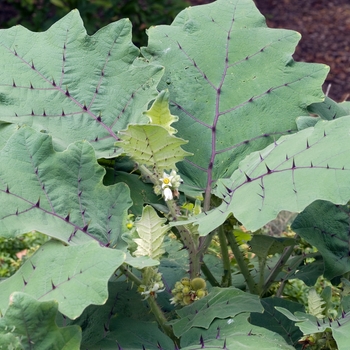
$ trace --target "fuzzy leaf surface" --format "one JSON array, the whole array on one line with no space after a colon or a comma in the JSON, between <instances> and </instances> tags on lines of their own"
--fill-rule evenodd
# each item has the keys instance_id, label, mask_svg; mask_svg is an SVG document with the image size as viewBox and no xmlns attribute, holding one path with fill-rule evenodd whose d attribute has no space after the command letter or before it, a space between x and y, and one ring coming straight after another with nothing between
<instances>
[{"instance_id":1,"label":"fuzzy leaf surface","mask_svg":"<svg viewBox=\"0 0 350 350\"><path fill-rule=\"evenodd\" d=\"M161 175L163 170L177 169L175 163L182 161L185 156L191 155L180 147L188 142L172 135L171 135L167 129L160 125L146 124L144 125L129 125L127 129L120 132L119 135L122 141L120 144L124 151L138 163L152 168L157 176Z\"/></svg>"},{"instance_id":2,"label":"fuzzy leaf surface","mask_svg":"<svg viewBox=\"0 0 350 350\"><path fill-rule=\"evenodd\" d=\"M92 36L88 36L81 20L78 10L73 10L46 31L39 33L34 33L21 26L17 26L0 31L0 58L2 65L0 72L0 120L21 125L27 124L39 131L44 130L53 135L55 149L63 150L72 142L83 139L92 143L98 157L109 157L119 153L114 145L118 139L117 132L126 128L128 124L148 120L142 114L146 109L148 104L157 94L156 87L163 71L162 67L150 64L138 58L139 50L131 43L131 22L127 19L123 19L106 26Z\"/></svg>"},{"instance_id":3,"label":"fuzzy leaf surface","mask_svg":"<svg viewBox=\"0 0 350 350\"><path fill-rule=\"evenodd\" d=\"M152 259L156 259L160 257L165 251L162 246L165 234L168 230L169 226L164 224L167 220L164 218L160 218L157 214L155 210L151 206L147 205L144 209L141 219L135 223L135 225L139 238L135 238L134 240L137 244L137 249L134 253L135 256L146 256Z\"/></svg>"},{"instance_id":4,"label":"fuzzy leaf surface","mask_svg":"<svg viewBox=\"0 0 350 350\"><path fill-rule=\"evenodd\" d=\"M58 302L59 311L71 319L78 317L89 304L104 304L108 296L107 284L110 277L117 268L124 262L125 254L118 250L102 247L95 241L75 246L66 246L61 242L53 240L41 246L37 252L27 260L19 270L11 277L0 283L0 309L3 314L7 309L10 295L15 291L20 291L30 295L39 301L45 301L54 300Z\"/></svg>"},{"instance_id":5,"label":"fuzzy leaf surface","mask_svg":"<svg viewBox=\"0 0 350 350\"><path fill-rule=\"evenodd\" d=\"M71 244L79 244L93 240L98 241L101 245L114 246L125 228L127 210L132 205L128 187L122 183L106 187L102 182L105 171L96 161L94 150L88 142L81 141L71 144L65 152L57 152L53 149L51 137L47 134L38 132L29 127L22 127L12 135L6 144L0 151L0 162L11 166L1 166L0 171L0 234L5 238L13 237L34 230L38 231Z\"/></svg>"},{"instance_id":6,"label":"fuzzy leaf surface","mask_svg":"<svg viewBox=\"0 0 350 350\"><path fill-rule=\"evenodd\" d=\"M1 345L4 345L3 338L10 333L19 340L21 346L14 349L51 349L74 350L80 349L81 335L81 329L77 326L71 326L59 328L56 324L55 319L58 309L57 301L50 301L40 302L25 293L17 292L11 295L11 304L3 318L0 318L0 348L3 349Z\"/></svg>"},{"instance_id":7,"label":"fuzzy leaf surface","mask_svg":"<svg viewBox=\"0 0 350 350\"><path fill-rule=\"evenodd\" d=\"M224 201L219 207L205 214L200 214L195 220L199 225L199 232L204 235L211 231L225 221L229 214L233 213L238 220L249 230L256 230L275 218L280 211L300 212L317 199L327 200L337 204L345 204L350 198L350 140L349 135L350 117L346 116L332 121L321 121L313 128L307 128L295 134L284 136L263 150L253 153L242 161L230 179L221 179L214 193Z\"/></svg>"},{"instance_id":8,"label":"fuzzy leaf surface","mask_svg":"<svg viewBox=\"0 0 350 350\"><path fill-rule=\"evenodd\" d=\"M215 318L222 318L233 317L243 312L263 312L263 308L257 296L247 293L235 288L222 288L214 287L207 296L199 300L194 303L179 310L177 312L181 319L172 322L174 334L179 337L189 330L190 328L197 327L208 329Z\"/></svg>"},{"instance_id":9,"label":"fuzzy leaf surface","mask_svg":"<svg viewBox=\"0 0 350 350\"><path fill-rule=\"evenodd\" d=\"M153 103L150 109L143 113L149 118L151 124L159 125L164 127L170 134L174 134L178 131L171 126L174 122L178 121L178 117L171 114L169 107L169 90L162 90L159 94Z\"/></svg>"},{"instance_id":10,"label":"fuzzy leaf surface","mask_svg":"<svg viewBox=\"0 0 350 350\"><path fill-rule=\"evenodd\" d=\"M252 152L263 148L282 135L296 131L295 118L301 115L307 115L307 105L324 100L321 86L329 69L324 65L293 62L292 55L301 35L293 31L267 28L264 17L259 13L252 0L219 0L207 5L190 7L181 12L170 26L164 25L155 26L148 30L149 42L147 47L142 50L143 55L152 62L163 65L166 69L158 88L170 90L171 113L180 117L176 125L180 137L190 142L183 148L194 155L183 162L178 167L185 184L199 191L209 190L217 179L230 176L244 157Z\"/></svg>"},{"instance_id":11,"label":"fuzzy leaf surface","mask_svg":"<svg viewBox=\"0 0 350 350\"><path fill-rule=\"evenodd\" d=\"M350 226L349 219L349 215L350 211L348 205L336 205L330 202L318 200L310 205L296 217L292 225L292 229L309 243L316 247L323 257L324 265L324 277L331 279L337 276L341 276L350 271L349 251L350 252L348 239Z\"/></svg>"}]
</instances>

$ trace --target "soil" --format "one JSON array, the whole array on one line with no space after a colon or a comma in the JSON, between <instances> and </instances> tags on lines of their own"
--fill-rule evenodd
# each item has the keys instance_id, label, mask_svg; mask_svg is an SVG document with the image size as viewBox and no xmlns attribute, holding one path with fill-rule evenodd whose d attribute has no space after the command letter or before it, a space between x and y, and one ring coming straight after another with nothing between
<instances>
[{"instance_id":1,"label":"soil","mask_svg":"<svg viewBox=\"0 0 350 350\"><path fill-rule=\"evenodd\" d=\"M339 102L350 99L350 0L255 0L256 6L265 17L267 21L267 25L272 28L282 28L296 30L303 36L297 47L293 57L297 61L324 63L330 66L330 72L323 87L325 93L334 100ZM214 1L202 0L190 0L191 4L195 5L209 3Z\"/></svg>"}]
</instances>

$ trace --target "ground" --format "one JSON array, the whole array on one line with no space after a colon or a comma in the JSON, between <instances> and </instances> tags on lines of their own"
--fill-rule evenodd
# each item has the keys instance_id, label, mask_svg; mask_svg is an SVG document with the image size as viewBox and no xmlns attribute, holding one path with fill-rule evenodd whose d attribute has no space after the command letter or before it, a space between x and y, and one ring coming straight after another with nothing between
<instances>
[{"instance_id":1,"label":"ground","mask_svg":"<svg viewBox=\"0 0 350 350\"><path fill-rule=\"evenodd\" d=\"M346 100L350 100L350 4L349 0L255 0L256 5L262 14L266 17L268 26L274 28L282 28L296 30L303 36L298 46L293 58L297 61L324 63L330 66L330 72L324 85L324 90L330 97L339 102ZM192 5L209 3L214 1L206 0L191 0Z\"/></svg>"}]
</instances>

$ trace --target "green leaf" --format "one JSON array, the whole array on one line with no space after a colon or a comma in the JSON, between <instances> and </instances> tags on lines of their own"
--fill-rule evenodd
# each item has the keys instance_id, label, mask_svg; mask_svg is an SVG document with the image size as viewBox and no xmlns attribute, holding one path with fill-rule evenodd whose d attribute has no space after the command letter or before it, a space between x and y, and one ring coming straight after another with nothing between
<instances>
[{"instance_id":1,"label":"green leaf","mask_svg":"<svg viewBox=\"0 0 350 350\"><path fill-rule=\"evenodd\" d=\"M323 98L321 87L329 69L325 65L294 62L292 58L296 45L300 38L300 34L294 31L267 28L264 17L260 14L252 0L218 0L207 5L190 7L181 12L170 26L162 25L152 27L148 30L149 44L141 51L146 58L166 68L158 89L169 89L172 114L180 116L176 126L179 137L189 141L183 149L195 155L177 166L185 183L201 191L208 190L219 178L231 176L237 168L240 161L251 152L262 149L282 135L296 131L295 118L301 115L307 115L307 106L312 103L321 102Z\"/></svg>"},{"instance_id":2,"label":"green leaf","mask_svg":"<svg viewBox=\"0 0 350 350\"><path fill-rule=\"evenodd\" d=\"M254 325L266 328L276 333L281 335L287 343L299 349L302 347L298 344L298 340L302 337L302 334L298 327L285 316L279 312L276 311L275 306L284 307L293 312L298 311L304 311L303 305L281 298L265 298L260 301L264 308L264 313L251 313L250 322Z\"/></svg>"},{"instance_id":3,"label":"green leaf","mask_svg":"<svg viewBox=\"0 0 350 350\"><path fill-rule=\"evenodd\" d=\"M169 226L164 224L167 220L158 216L155 210L151 206L147 205L144 209L141 219L135 223L136 230L140 238L133 239L138 244L137 249L134 253L135 256L147 256L153 259L158 259L162 256L165 251L163 248L163 242L165 234L168 230Z\"/></svg>"},{"instance_id":4,"label":"green leaf","mask_svg":"<svg viewBox=\"0 0 350 350\"><path fill-rule=\"evenodd\" d=\"M74 320L69 319L61 315L57 317L57 323L59 326L68 325L74 325L79 326L82 330L82 349L91 349L94 344L100 344L102 349L106 349L105 345L107 342L102 339L107 339L111 343L114 336L114 347L110 348L115 350L115 340L121 336L120 332L113 325L114 319L124 319L127 321L131 319L136 323L139 320L154 322L153 314L149 312L149 308L147 308L147 303L143 302L136 287L133 288L131 283L129 283L122 278L119 278L118 281L108 282L108 300L102 305L89 305L79 317Z\"/></svg>"},{"instance_id":5,"label":"green leaf","mask_svg":"<svg viewBox=\"0 0 350 350\"><path fill-rule=\"evenodd\" d=\"M349 236L349 221L348 221L350 209L347 205L338 206L330 202L318 200L311 204L301 213L296 217L292 225L292 229L299 235L312 245L316 247L323 257L325 271L324 276L329 279L342 275L350 271L350 264L348 259L349 253L348 234Z\"/></svg>"},{"instance_id":6,"label":"green leaf","mask_svg":"<svg viewBox=\"0 0 350 350\"><path fill-rule=\"evenodd\" d=\"M121 152L113 146L118 139L117 132L126 128L129 123L135 123L146 120L142 114L146 109L149 102L157 96L156 87L164 69L138 58L139 50L131 43L131 22L126 18L106 26L92 36L87 35L78 11L73 10L45 32L35 33L19 26L0 31L0 57L3 68L0 72L0 82L1 120L12 123L29 125L39 131L44 130L53 136L55 150L63 150L74 141L83 139L91 142L99 158L114 156Z\"/></svg>"},{"instance_id":7,"label":"green leaf","mask_svg":"<svg viewBox=\"0 0 350 350\"><path fill-rule=\"evenodd\" d=\"M178 116L171 115L169 107L169 90L162 90L159 94L149 110L143 113L149 118L151 124L163 126L171 135L178 131L170 125L178 120Z\"/></svg>"},{"instance_id":8,"label":"green leaf","mask_svg":"<svg viewBox=\"0 0 350 350\"><path fill-rule=\"evenodd\" d=\"M233 318L229 318L224 320L215 320L207 330L200 328L195 328L184 334L184 335L181 339L182 350L189 350L206 349L211 350L218 349L222 349L273 350L293 350L295 348L287 344L283 338L279 334L272 332L264 327L255 326L248 322L249 314L247 313L243 313Z\"/></svg>"},{"instance_id":9,"label":"green leaf","mask_svg":"<svg viewBox=\"0 0 350 350\"><path fill-rule=\"evenodd\" d=\"M334 101L330 98L326 96L324 101L322 102L311 104L308 108L309 112L317 115L326 120L332 120L341 117L346 116L350 114L350 110L343 104L345 103L338 103Z\"/></svg>"},{"instance_id":10,"label":"green leaf","mask_svg":"<svg viewBox=\"0 0 350 350\"><path fill-rule=\"evenodd\" d=\"M263 312L258 296L247 293L235 288L221 288L215 287L207 296L177 311L177 313L181 319L172 321L174 333L177 337L181 336L192 328L197 327L208 329L215 318L225 319L223 318L233 317L243 312Z\"/></svg>"},{"instance_id":11,"label":"green leaf","mask_svg":"<svg viewBox=\"0 0 350 350\"><path fill-rule=\"evenodd\" d=\"M71 244L78 244L94 240L98 241L101 245L115 246L120 236L125 230L127 211L131 204L128 187L124 184L118 184L106 187L102 182L105 170L97 164L93 148L88 142L82 141L71 144L65 152L57 152L53 150L51 137L47 134L39 133L28 127L22 127L10 138L5 146L0 151L0 162L4 165L0 169L0 204L1 208L0 221L0 234L7 238L16 236L32 230L38 231Z\"/></svg>"},{"instance_id":12,"label":"green leaf","mask_svg":"<svg viewBox=\"0 0 350 350\"><path fill-rule=\"evenodd\" d=\"M251 251L256 254L261 258L265 258L269 255L272 255L283 252L284 248L295 244L296 243L293 238L281 237L275 237L263 235L255 234L252 238L249 243L251 247Z\"/></svg>"},{"instance_id":13,"label":"green leaf","mask_svg":"<svg viewBox=\"0 0 350 350\"><path fill-rule=\"evenodd\" d=\"M222 201L222 205L207 213L199 215L189 221L199 223L199 232L203 235L211 231L224 222L231 213L249 230L255 231L276 217L279 212L283 210L294 212L300 212L316 199L323 199L338 204L345 204L350 198L350 141L348 129L350 124L350 117L344 117L331 121L321 121L313 128L307 128L293 135L283 136L277 141L261 151L252 153L241 162L238 169L233 174L230 179L221 179L218 183L215 193Z\"/></svg>"},{"instance_id":14,"label":"green leaf","mask_svg":"<svg viewBox=\"0 0 350 350\"><path fill-rule=\"evenodd\" d=\"M41 246L39 250L25 262L15 275L0 283L0 309L3 314L6 310L10 295L15 291L23 291L39 301L45 301L54 300L58 302L59 311L68 317L73 319L79 316L88 305L93 304L101 305L106 302L108 296L107 283L114 271L124 262L125 256L123 252L113 249L102 247L95 241L76 246L66 246L61 242L53 240Z\"/></svg>"},{"instance_id":15,"label":"green leaf","mask_svg":"<svg viewBox=\"0 0 350 350\"><path fill-rule=\"evenodd\" d=\"M325 307L325 302L317 292L314 287L309 289L308 300L308 313L312 315L319 319L321 319L325 317L324 313Z\"/></svg>"},{"instance_id":16,"label":"green leaf","mask_svg":"<svg viewBox=\"0 0 350 350\"><path fill-rule=\"evenodd\" d=\"M153 206L158 204L163 203L161 198L154 193L153 184L147 183L140 181L140 176L135 174L128 173L123 171L115 171L109 168L106 171L106 175L103 180L104 185L110 185L118 183L123 183L127 184L130 190L130 196L132 200L133 204L129 210L136 216L142 216L143 205L152 203Z\"/></svg>"},{"instance_id":17,"label":"green leaf","mask_svg":"<svg viewBox=\"0 0 350 350\"><path fill-rule=\"evenodd\" d=\"M92 350L108 349L112 350L121 349L130 349L140 350L145 349L149 350L170 349L174 349L174 342L162 332L160 330L156 322L145 321L125 318L119 318L117 317L111 321L109 332L105 338L90 348Z\"/></svg>"},{"instance_id":18,"label":"green leaf","mask_svg":"<svg viewBox=\"0 0 350 350\"><path fill-rule=\"evenodd\" d=\"M339 350L347 350L349 346L350 318L350 313L345 313L339 318L334 320L328 319L319 320L314 316L301 312L295 312L294 315L288 310L282 307L277 307L276 305L276 309L282 313L291 320L296 322L296 324L304 334L308 334L325 332L326 330L330 330L337 344Z\"/></svg>"},{"instance_id":19,"label":"green leaf","mask_svg":"<svg viewBox=\"0 0 350 350\"><path fill-rule=\"evenodd\" d=\"M187 156L191 155L191 154L183 150L180 146L187 143L185 140L171 135L168 130L161 126L148 124L146 125L129 125L127 129L119 133L121 141L120 145L138 164L145 165L153 170L156 176L160 177L164 170L176 169L176 163L182 161Z\"/></svg>"},{"instance_id":20,"label":"green leaf","mask_svg":"<svg viewBox=\"0 0 350 350\"><path fill-rule=\"evenodd\" d=\"M56 349L67 350L80 349L81 335L81 329L77 326L71 326L60 328L56 325L55 320L58 308L57 301L48 301L40 302L25 293L17 292L11 295L11 303L3 318L0 318L0 349L5 349L3 341L7 338L9 333L16 338L21 347L16 347L16 349ZM10 350L12 347L5 347Z\"/></svg>"}]
</instances>

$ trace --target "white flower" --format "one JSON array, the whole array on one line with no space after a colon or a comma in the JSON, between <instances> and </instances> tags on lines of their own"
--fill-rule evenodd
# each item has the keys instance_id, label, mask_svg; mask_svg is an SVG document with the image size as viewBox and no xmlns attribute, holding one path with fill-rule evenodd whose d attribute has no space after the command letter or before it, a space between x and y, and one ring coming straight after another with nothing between
<instances>
[{"instance_id":1,"label":"white flower","mask_svg":"<svg viewBox=\"0 0 350 350\"><path fill-rule=\"evenodd\" d=\"M159 179L162 183L162 185L161 185L163 189L166 187L172 186L173 175L169 175L165 172L163 172L163 177L160 179ZM175 173L176 175L176 172Z\"/></svg>"},{"instance_id":2,"label":"white flower","mask_svg":"<svg viewBox=\"0 0 350 350\"><path fill-rule=\"evenodd\" d=\"M145 295L145 299L147 299L150 295L155 297L156 299L156 294L163 292L165 289L166 288L160 289L160 284L158 283L154 283L153 287L149 290L141 293L141 295Z\"/></svg>"},{"instance_id":3,"label":"white flower","mask_svg":"<svg viewBox=\"0 0 350 350\"><path fill-rule=\"evenodd\" d=\"M163 189L163 193L164 199L165 201L172 200L173 200L173 194L172 190L168 187L166 187Z\"/></svg>"}]
</instances>

